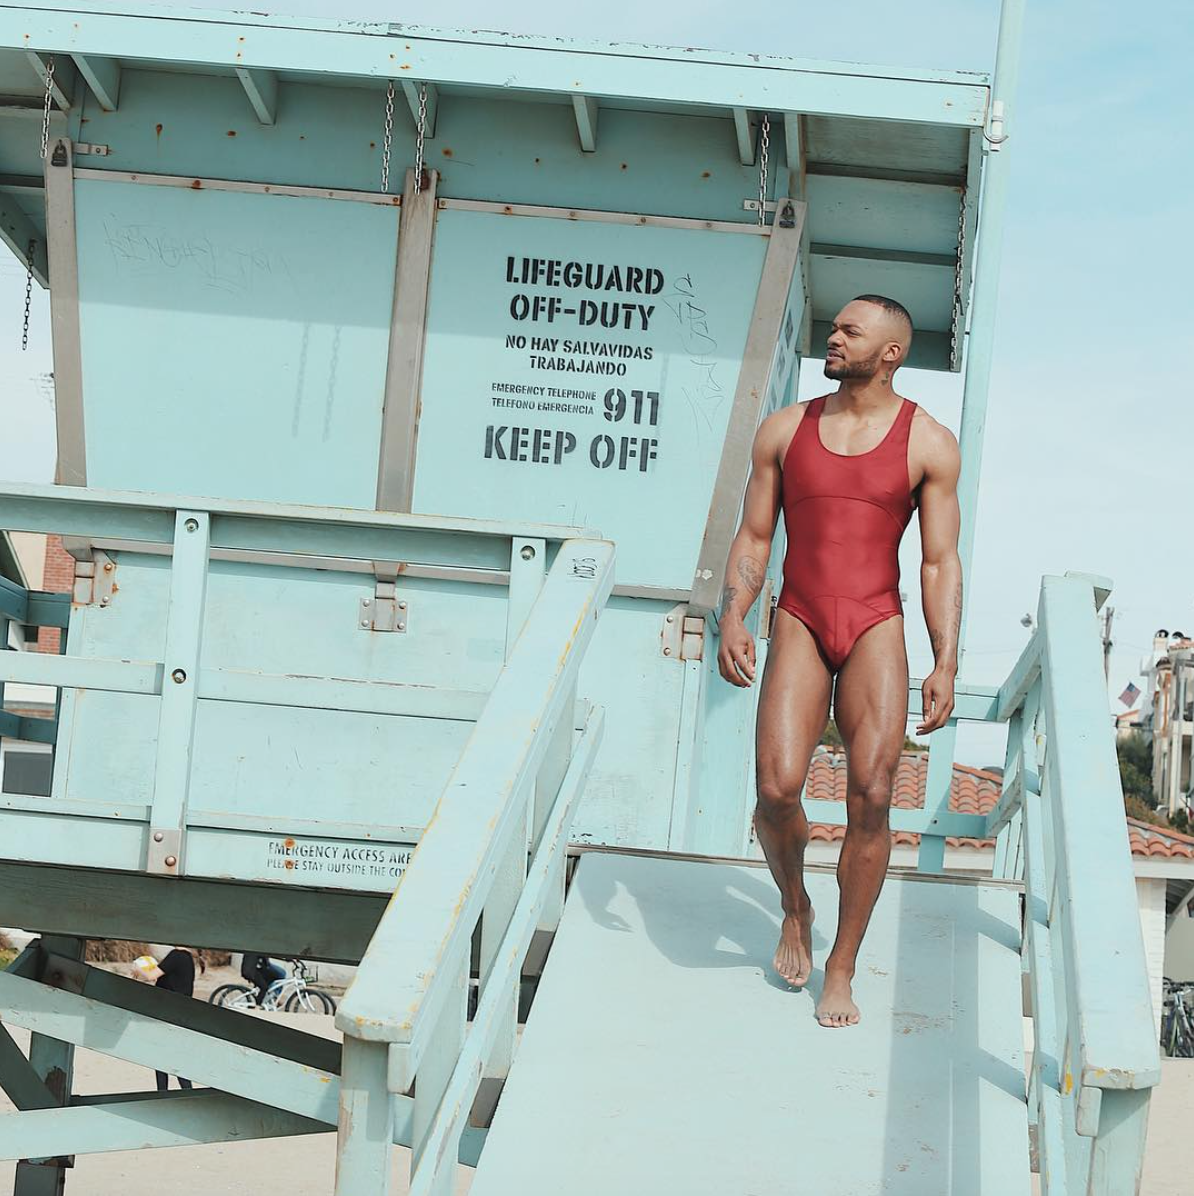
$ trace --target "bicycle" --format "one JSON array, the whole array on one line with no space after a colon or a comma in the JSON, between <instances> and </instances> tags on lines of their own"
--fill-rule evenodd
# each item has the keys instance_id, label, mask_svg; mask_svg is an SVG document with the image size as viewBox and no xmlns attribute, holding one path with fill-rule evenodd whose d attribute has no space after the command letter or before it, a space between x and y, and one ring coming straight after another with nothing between
<instances>
[{"instance_id":1,"label":"bicycle","mask_svg":"<svg viewBox=\"0 0 1194 1196\"><path fill-rule=\"evenodd\" d=\"M337 1006L334 998L329 994L308 984L311 974L302 960L290 959L292 970L290 975L273 981L268 987L263 1001L259 1001L257 987L245 984L230 983L217 987L209 997L209 1003L226 1008L241 1010L258 1009L276 1011L334 1014Z\"/></svg>"},{"instance_id":2,"label":"bicycle","mask_svg":"<svg viewBox=\"0 0 1194 1196\"><path fill-rule=\"evenodd\" d=\"M1161 1045L1168 1057L1194 1058L1194 981L1176 982L1165 978L1161 1039Z\"/></svg>"}]
</instances>

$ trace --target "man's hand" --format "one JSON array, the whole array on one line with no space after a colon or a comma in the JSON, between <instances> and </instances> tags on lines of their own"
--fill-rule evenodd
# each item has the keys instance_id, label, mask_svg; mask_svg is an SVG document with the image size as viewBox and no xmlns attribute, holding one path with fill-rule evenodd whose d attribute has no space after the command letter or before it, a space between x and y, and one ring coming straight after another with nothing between
<instances>
[{"instance_id":1,"label":"man's hand","mask_svg":"<svg viewBox=\"0 0 1194 1196\"><path fill-rule=\"evenodd\" d=\"M755 642L740 620L731 621L723 619L718 656L719 671L725 680L738 687L749 687L754 680L756 667Z\"/></svg>"},{"instance_id":2,"label":"man's hand","mask_svg":"<svg viewBox=\"0 0 1194 1196\"><path fill-rule=\"evenodd\" d=\"M935 669L926 678L922 686L922 709L923 721L915 728L918 735L927 734L938 729L946 723L954 708L954 675L950 672Z\"/></svg>"}]
</instances>

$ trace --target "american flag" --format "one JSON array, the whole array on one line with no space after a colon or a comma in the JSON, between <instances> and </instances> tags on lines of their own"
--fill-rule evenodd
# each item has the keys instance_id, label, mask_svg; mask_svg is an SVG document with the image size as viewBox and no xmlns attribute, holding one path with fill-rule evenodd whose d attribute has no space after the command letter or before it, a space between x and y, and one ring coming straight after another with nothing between
<instances>
[{"instance_id":1,"label":"american flag","mask_svg":"<svg viewBox=\"0 0 1194 1196\"><path fill-rule=\"evenodd\" d=\"M1130 682L1118 698L1126 707L1131 707L1141 692L1141 690L1133 683Z\"/></svg>"}]
</instances>

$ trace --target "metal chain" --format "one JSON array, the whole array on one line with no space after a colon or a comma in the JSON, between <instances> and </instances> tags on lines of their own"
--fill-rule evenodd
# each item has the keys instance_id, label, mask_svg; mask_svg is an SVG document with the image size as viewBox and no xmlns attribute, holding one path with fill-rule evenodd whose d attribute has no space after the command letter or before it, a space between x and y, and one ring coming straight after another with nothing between
<instances>
[{"instance_id":1,"label":"metal chain","mask_svg":"<svg viewBox=\"0 0 1194 1196\"><path fill-rule=\"evenodd\" d=\"M422 177L424 165L424 146L426 126L427 100L427 89L425 83L420 86L416 147L415 180L415 190L416 194L420 193L422 188Z\"/></svg>"},{"instance_id":2,"label":"metal chain","mask_svg":"<svg viewBox=\"0 0 1194 1196\"><path fill-rule=\"evenodd\" d=\"M381 181L383 192L389 192L389 178L394 112L394 106L395 86L393 80L388 81L385 112Z\"/></svg>"},{"instance_id":3,"label":"metal chain","mask_svg":"<svg viewBox=\"0 0 1194 1196\"><path fill-rule=\"evenodd\" d=\"M46 61L46 70L43 115L40 144L41 158L44 167L47 155L53 92L53 83L55 64L55 59L51 55ZM34 254L36 242L32 237L26 245L26 282L21 347L23 352L28 350L31 310Z\"/></svg>"},{"instance_id":4,"label":"metal chain","mask_svg":"<svg viewBox=\"0 0 1194 1196\"><path fill-rule=\"evenodd\" d=\"M31 238L28 242L26 250L26 257L27 273L25 295L23 328L21 348L24 352L28 348L31 307L33 272L33 260L36 241Z\"/></svg>"},{"instance_id":5,"label":"metal chain","mask_svg":"<svg viewBox=\"0 0 1194 1196\"><path fill-rule=\"evenodd\" d=\"M44 163L47 154L55 64L54 56L50 56L46 61L45 93L44 100L43 120L41 136L41 156Z\"/></svg>"},{"instance_id":6,"label":"metal chain","mask_svg":"<svg viewBox=\"0 0 1194 1196\"><path fill-rule=\"evenodd\" d=\"M950 369L956 369L960 360L962 332L963 276L965 254L966 210L966 191L963 187L960 199L959 207L958 244L954 283L954 295L950 333Z\"/></svg>"},{"instance_id":7,"label":"metal chain","mask_svg":"<svg viewBox=\"0 0 1194 1196\"><path fill-rule=\"evenodd\" d=\"M760 151L759 208L759 224L763 227L766 223L766 209L768 185L768 177L770 130L770 115L764 112L761 123Z\"/></svg>"}]
</instances>

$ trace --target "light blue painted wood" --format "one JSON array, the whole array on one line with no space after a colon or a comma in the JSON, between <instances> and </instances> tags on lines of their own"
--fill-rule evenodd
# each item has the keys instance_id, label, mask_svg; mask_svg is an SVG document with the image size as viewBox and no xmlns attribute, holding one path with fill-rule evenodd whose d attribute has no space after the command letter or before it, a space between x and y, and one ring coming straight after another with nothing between
<instances>
[{"instance_id":1,"label":"light blue painted wood","mask_svg":"<svg viewBox=\"0 0 1194 1196\"><path fill-rule=\"evenodd\" d=\"M88 478L92 485L373 508L377 480L374 459L379 438L397 242L397 211L373 204L84 180L75 185ZM128 386L128 362L137 361L138 386ZM351 285L343 285L347 262L352 262Z\"/></svg>"},{"instance_id":2,"label":"light blue painted wood","mask_svg":"<svg viewBox=\"0 0 1194 1196\"><path fill-rule=\"evenodd\" d=\"M1115 751L1102 700L1102 657L1090 585L1076 579L1046 577L1042 587L1039 622L1047 627L1043 695L1048 721L1049 745L1046 766L1051 778L1051 807L1066 965L1070 983L1071 1032L1080 1068L1073 1082L1108 1089L1148 1088L1160 1080L1159 1054L1127 840Z\"/></svg>"},{"instance_id":3,"label":"light blue painted wood","mask_svg":"<svg viewBox=\"0 0 1194 1196\"><path fill-rule=\"evenodd\" d=\"M336 1196L387 1196L390 1189L390 1160L393 1130L395 1100L385 1088L387 1049L384 1043L368 1042L345 1036L337 1146L335 1188Z\"/></svg>"},{"instance_id":4,"label":"light blue painted wood","mask_svg":"<svg viewBox=\"0 0 1194 1196\"><path fill-rule=\"evenodd\" d=\"M924 802L924 814L944 825L945 820L953 817L949 812L949 807L957 733L957 719L951 717L944 726L933 733L930 745L929 763ZM944 873L945 834L923 834L918 851L918 868L920 872ZM914 702L912 708L914 714L924 704ZM979 822L985 827L985 819L979 818ZM895 818L895 810L890 816Z\"/></svg>"},{"instance_id":5,"label":"light blue painted wood","mask_svg":"<svg viewBox=\"0 0 1194 1196\"><path fill-rule=\"evenodd\" d=\"M375 933L369 949L337 1014L337 1024L344 1032L367 1040L406 1044L404 1055L408 1078L414 1078L451 982L457 973L492 882L493 868L502 857L518 821L518 797L530 797L524 786L536 773L549 745L544 729L552 725L571 695L580 660L612 584L613 545L570 540L561 551L470 740L453 773L412 862Z\"/></svg>"},{"instance_id":6,"label":"light blue painted wood","mask_svg":"<svg viewBox=\"0 0 1194 1196\"><path fill-rule=\"evenodd\" d=\"M437 81L441 92L453 85L514 88L530 91L693 104L725 110L734 107L878 116L936 124L981 125L985 76L967 72L892 70L791 59L651 47L609 46L589 43L342 22L221 15L221 20L152 21L152 8L124 10L100 0L90 0L60 12L50 3L0 21L0 43L7 45L70 46L79 53L217 64L229 71L240 66L384 78L393 73L394 51L405 59L398 67L413 78ZM247 40L236 37L237 26L250 25L254 35Z\"/></svg>"},{"instance_id":7,"label":"light blue painted wood","mask_svg":"<svg viewBox=\"0 0 1194 1196\"><path fill-rule=\"evenodd\" d=\"M185 842L185 818L192 778L197 698L207 588L210 523L206 513L182 511L177 513L161 695L158 712L148 863L149 871L181 874Z\"/></svg>"},{"instance_id":8,"label":"light blue painted wood","mask_svg":"<svg viewBox=\"0 0 1194 1196\"><path fill-rule=\"evenodd\" d=\"M15 1158L21 1151L56 1156L252 1140L333 1131L329 1125L211 1090L170 1091L167 1099L158 1094L135 1094L141 1099L121 1100L0 1119L0 1158Z\"/></svg>"},{"instance_id":9,"label":"light blue painted wood","mask_svg":"<svg viewBox=\"0 0 1194 1196\"><path fill-rule=\"evenodd\" d=\"M619 544L619 584L690 588L705 527L692 513L708 510L768 238L753 232L721 232L447 210L438 214L423 372L413 510L454 514L482 510L507 519L535 518L571 524L593 522ZM585 289L521 280L527 259L605 265L659 272L646 281L647 293ZM577 373L538 364L547 361L592 365L625 373ZM636 358L608 357L574 345L593 345L640 353ZM517 320L519 296L545 305ZM601 324L602 303L609 318L624 321L610 329ZM547 429L548 439L533 439L534 429ZM506 386L536 388L529 393L504 390Z\"/></svg>"},{"instance_id":10,"label":"light blue painted wood","mask_svg":"<svg viewBox=\"0 0 1194 1196\"><path fill-rule=\"evenodd\" d=\"M850 1031L826 1031L813 1018L813 999L768 979L780 915L776 892L763 868L586 853L579 863L560 930L474 1181L474 1196L555 1194L565 1173L573 1196L612 1192L771 1192L781 1182L825 1196L921 1196L934 1192L1027 1196L1029 1185L1019 992L1019 897L1014 887L890 878L882 892L859 961L857 993L864 1020ZM832 937L837 888L831 874L808 877L815 907L814 952L819 965Z\"/></svg>"}]
</instances>

